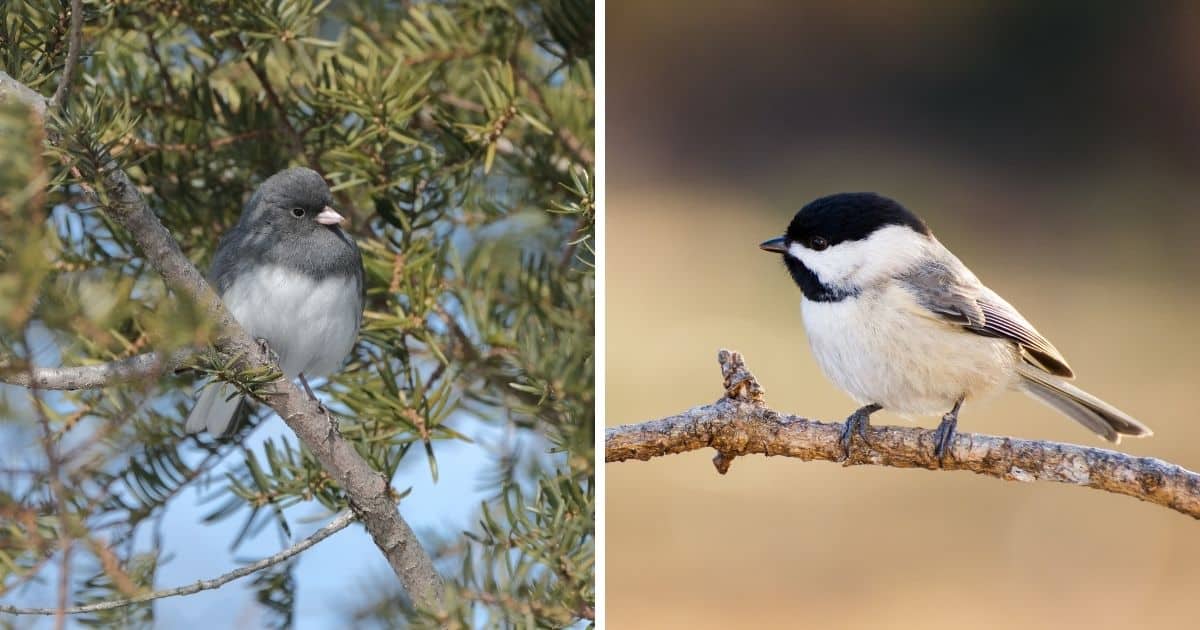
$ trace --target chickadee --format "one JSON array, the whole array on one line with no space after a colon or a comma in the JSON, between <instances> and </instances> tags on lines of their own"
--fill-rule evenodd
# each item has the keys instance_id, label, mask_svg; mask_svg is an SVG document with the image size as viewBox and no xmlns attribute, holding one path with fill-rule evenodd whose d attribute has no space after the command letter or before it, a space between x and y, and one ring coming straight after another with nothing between
<instances>
[{"instance_id":1,"label":"chickadee","mask_svg":"<svg viewBox=\"0 0 1200 630\"><path fill-rule=\"evenodd\" d=\"M891 199L870 193L846 193L820 198L800 209L783 235L760 244L762 250L781 254L787 269L802 292L802 313L810 346L825 375L862 405L847 421L841 439L847 457L855 430L865 439L870 414L883 408L905 415L934 415L945 412L936 434L935 457L941 460L956 431L958 413L963 403L1006 388L1016 388L1062 412L1110 442L1119 442L1121 436L1150 436L1152 430L1125 413L1066 382L1074 373L1063 357L1015 308L986 286L934 236L921 219Z\"/></svg>"}]
</instances>

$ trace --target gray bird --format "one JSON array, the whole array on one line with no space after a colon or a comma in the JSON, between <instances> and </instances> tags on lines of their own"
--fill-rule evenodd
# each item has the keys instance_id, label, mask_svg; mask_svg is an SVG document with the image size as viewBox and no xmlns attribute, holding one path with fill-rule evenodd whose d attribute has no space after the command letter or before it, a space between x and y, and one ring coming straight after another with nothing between
<instances>
[{"instance_id":1,"label":"gray bird","mask_svg":"<svg viewBox=\"0 0 1200 630\"><path fill-rule=\"evenodd\" d=\"M1074 419L1108 441L1118 442L1121 436L1149 436L1150 429L1127 414L1066 381L1075 375L1059 351L1002 297L982 283L955 255L941 244L921 219L891 199L870 193L844 193L817 199L798 211L783 236L761 243L761 249L781 254L786 267L803 294L801 309L810 346L824 373L863 406L848 419L842 438L847 455L855 429L864 437L870 414L884 408L903 415L944 414L937 431L935 455L941 459L955 432L958 413L964 401L982 398L1007 388L1018 389Z\"/></svg>"},{"instance_id":2,"label":"gray bird","mask_svg":"<svg viewBox=\"0 0 1200 630\"><path fill-rule=\"evenodd\" d=\"M261 184L248 203L236 226L220 240L208 278L232 314L251 336L264 341L277 356L284 375L300 379L311 396L307 378L328 375L338 368L355 344L362 319L364 276L361 254L353 239L339 227L345 218L332 208L331 192L321 175L307 168L290 168L274 175ZM203 390L185 425L188 432L206 429L215 436L227 432L242 399L231 385L216 382Z\"/></svg>"}]
</instances>

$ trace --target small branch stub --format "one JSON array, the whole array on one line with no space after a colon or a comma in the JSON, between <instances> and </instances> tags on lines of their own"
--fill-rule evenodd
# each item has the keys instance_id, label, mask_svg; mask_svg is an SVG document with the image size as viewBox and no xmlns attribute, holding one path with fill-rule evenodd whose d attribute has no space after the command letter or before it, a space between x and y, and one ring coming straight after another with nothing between
<instances>
[{"instance_id":1,"label":"small branch stub","mask_svg":"<svg viewBox=\"0 0 1200 630\"><path fill-rule=\"evenodd\" d=\"M748 403L757 406L765 406L765 391L748 368L741 353L725 349L721 349L718 353L718 360L722 373L725 392L724 398L732 401ZM718 473L724 475L729 471L736 454L718 450L712 461Z\"/></svg>"},{"instance_id":2,"label":"small branch stub","mask_svg":"<svg viewBox=\"0 0 1200 630\"><path fill-rule=\"evenodd\" d=\"M1079 485L1136 498L1200 519L1200 475L1174 464L1152 458L1136 457L1110 450L1060 443L959 432L947 446L943 460L934 455L935 431L913 427L872 426L867 431L866 442L852 450L844 465L872 465L933 470L965 470L1009 481L1047 481ZM840 440L844 424L820 422L776 412L765 405L764 392L739 353L721 349L718 355L726 394L713 404L700 406L670 417L606 429L605 462L643 460L705 448L718 451L712 462L720 474L727 473L734 458L751 454L778 455L800 459L841 462L845 456Z\"/></svg>"},{"instance_id":3,"label":"small branch stub","mask_svg":"<svg viewBox=\"0 0 1200 630\"><path fill-rule=\"evenodd\" d=\"M721 349L718 353L718 361L720 365L723 377L725 390L725 397L736 401L747 402L759 405L765 405L765 392L747 366L741 353L725 349Z\"/></svg>"}]
</instances>

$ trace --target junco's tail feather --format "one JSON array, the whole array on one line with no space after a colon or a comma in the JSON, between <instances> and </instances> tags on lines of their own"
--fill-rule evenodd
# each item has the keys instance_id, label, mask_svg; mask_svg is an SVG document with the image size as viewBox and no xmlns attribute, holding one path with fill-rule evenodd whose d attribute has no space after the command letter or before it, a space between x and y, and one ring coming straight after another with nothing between
<instances>
[{"instance_id":1,"label":"junco's tail feather","mask_svg":"<svg viewBox=\"0 0 1200 630\"><path fill-rule=\"evenodd\" d=\"M1063 380L1048 374L1033 366L1023 365L1018 368L1023 391L1070 417L1110 442L1119 443L1122 436L1144 437L1153 434L1147 426L1111 405Z\"/></svg>"},{"instance_id":2,"label":"junco's tail feather","mask_svg":"<svg viewBox=\"0 0 1200 630\"><path fill-rule=\"evenodd\" d=\"M243 396L234 396L230 398L235 392L232 386L224 383L215 383L202 390L197 402L188 416L185 427L188 433L195 433L206 429L214 436L222 436L231 425Z\"/></svg>"}]
</instances>

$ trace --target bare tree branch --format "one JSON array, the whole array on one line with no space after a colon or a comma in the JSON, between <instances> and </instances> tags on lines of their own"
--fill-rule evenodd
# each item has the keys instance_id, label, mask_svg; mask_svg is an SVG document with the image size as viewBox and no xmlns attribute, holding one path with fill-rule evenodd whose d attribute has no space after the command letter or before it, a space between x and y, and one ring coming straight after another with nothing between
<instances>
[{"instance_id":1,"label":"bare tree branch","mask_svg":"<svg viewBox=\"0 0 1200 630\"><path fill-rule=\"evenodd\" d=\"M48 105L47 100L38 93L17 81L0 69L0 104L11 101L22 103L31 108L39 118L44 118Z\"/></svg>"},{"instance_id":2,"label":"bare tree branch","mask_svg":"<svg viewBox=\"0 0 1200 630\"><path fill-rule=\"evenodd\" d=\"M336 424L319 402L307 396L287 378L281 376L256 389L255 395L279 414L327 471L345 490L350 504L391 566L415 604L427 608L437 608L441 598L442 580L411 528L397 512L395 495L386 478L367 463L352 445L337 431ZM145 256L171 289L204 308L221 333L215 347L226 356L239 357L242 369L279 371L279 367L262 347L242 329L200 273L180 250L178 244L158 219L127 174L110 159L98 172L108 199L104 211L134 237ZM36 106L43 98L0 71L0 101L11 96Z\"/></svg>"},{"instance_id":3,"label":"bare tree branch","mask_svg":"<svg viewBox=\"0 0 1200 630\"><path fill-rule=\"evenodd\" d=\"M73 390L101 388L117 384L140 380L149 380L180 366L194 352L185 350L167 357L165 361L160 353L152 352L102 364L62 367L37 367L7 371L0 357L0 382L45 390Z\"/></svg>"},{"instance_id":4,"label":"bare tree branch","mask_svg":"<svg viewBox=\"0 0 1200 630\"><path fill-rule=\"evenodd\" d=\"M345 512L309 536L292 546L266 558L208 580L200 580L189 585L147 593L126 599L106 601L87 605L67 608L24 608L0 604L0 612L18 615L40 615L77 614L103 611L168 597L187 595L206 590L216 589L227 583L252 574L284 561L302 552L348 526L355 518L352 512Z\"/></svg>"},{"instance_id":5,"label":"bare tree branch","mask_svg":"<svg viewBox=\"0 0 1200 630\"><path fill-rule=\"evenodd\" d=\"M67 99L81 52L82 38L82 0L71 0L71 9L68 50L61 78L51 101L52 105L61 110Z\"/></svg>"},{"instance_id":6,"label":"bare tree branch","mask_svg":"<svg viewBox=\"0 0 1200 630\"><path fill-rule=\"evenodd\" d=\"M1059 443L958 432L950 445L942 465L933 454L935 431L904 427L870 427L867 445L857 439L845 465L873 465L934 470L965 470L1010 481L1047 481L1073 484L1130 496L1200 519L1200 475L1159 459L1133 456L1109 450ZM808 460L842 461L843 453L840 441L843 424L818 422L770 410L763 401L762 389L738 353L722 350L718 356L725 379L726 395L714 403L696 407L672 417L606 429L605 462L640 460L707 448L717 449L714 464L723 475L735 457L753 454L776 455Z\"/></svg>"}]
</instances>

